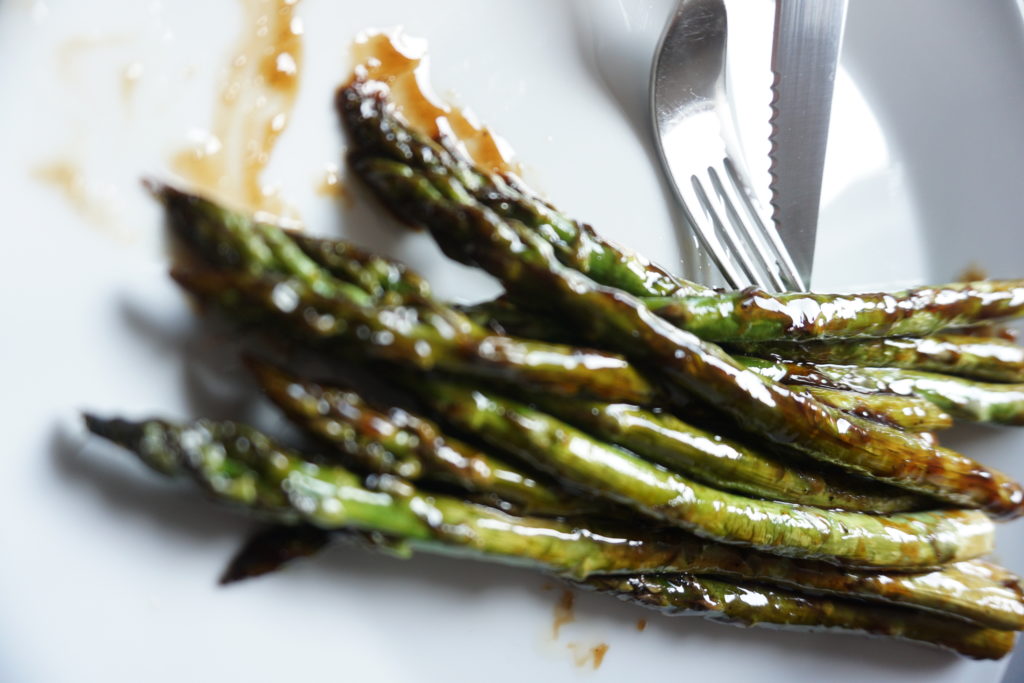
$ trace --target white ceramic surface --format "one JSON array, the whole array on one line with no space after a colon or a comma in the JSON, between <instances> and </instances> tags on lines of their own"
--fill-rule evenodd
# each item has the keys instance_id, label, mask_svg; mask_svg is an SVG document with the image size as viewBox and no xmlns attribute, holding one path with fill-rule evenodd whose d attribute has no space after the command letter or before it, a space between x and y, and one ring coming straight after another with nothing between
<instances>
[{"instance_id":1,"label":"white ceramic surface","mask_svg":"<svg viewBox=\"0 0 1024 683\"><path fill-rule=\"evenodd\" d=\"M159 211L137 185L140 175L169 176L167 158L183 145L191 128L207 126L218 77L234 40L240 14L235 2L104 0L4 0L0 8L0 191L5 210L0 405L0 680L16 682L143 681L520 681L525 680L996 681L1004 665L970 662L924 647L855 637L731 629L692 619L669 620L600 596L578 595L575 620L552 638L552 615L557 596L538 575L508 568L427 557L405 562L340 548L271 577L223 590L214 581L250 523L146 472L127 456L81 438L77 411L249 418L274 427L280 421L257 400L222 342L203 328L166 277ZM399 25L430 40L436 89L468 105L512 143L528 166L528 179L567 211L671 267L697 263L658 172L646 126L646 80L649 57L671 3L666 0L520 0L516 2L377 0L361 3L302 0L307 58L297 108L267 173L316 232L344 235L412 263L429 277L441 294L469 301L496 291L489 278L443 260L426 235L403 234L358 193L351 208L315 193L323 164L338 160L342 141L330 106L333 89L347 71L346 45L363 28ZM816 288L844 288L949 279L974 262L998 277L1024 273L1024 193L1017 187L1024 174L1024 40L1019 7L1009 0L966 3L955 0L858 0L852 3L826 186L815 278ZM1010 429L957 430L954 446L1024 478L1024 434ZM81 169L78 210L35 171L58 158ZM1018 523L1000 529L998 557L1016 571L1024 571L1024 548ZM602 642L610 646L600 670L575 665L574 654ZM133 95L122 96L123 71L135 62L143 66Z\"/></svg>"}]
</instances>

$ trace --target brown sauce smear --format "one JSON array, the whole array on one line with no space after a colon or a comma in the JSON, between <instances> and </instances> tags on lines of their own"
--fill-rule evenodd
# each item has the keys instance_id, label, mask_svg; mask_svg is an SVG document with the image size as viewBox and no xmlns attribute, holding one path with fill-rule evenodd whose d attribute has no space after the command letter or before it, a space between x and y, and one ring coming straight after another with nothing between
<instances>
[{"instance_id":1,"label":"brown sauce smear","mask_svg":"<svg viewBox=\"0 0 1024 683\"><path fill-rule=\"evenodd\" d=\"M133 101L135 92L144 72L144 68L141 62L135 61L126 66L121 73L121 88L122 102L126 108L130 108Z\"/></svg>"},{"instance_id":2,"label":"brown sauce smear","mask_svg":"<svg viewBox=\"0 0 1024 683\"><path fill-rule=\"evenodd\" d=\"M73 36L66 39L57 46L56 55L58 71L62 79L70 83L77 82L75 64L83 60L91 53L96 51L114 48L126 45L131 42L132 36L125 34L110 34L108 35L87 35Z\"/></svg>"},{"instance_id":3,"label":"brown sauce smear","mask_svg":"<svg viewBox=\"0 0 1024 683\"><path fill-rule=\"evenodd\" d=\"M261 177L279 137L288 124L298 93L303 52L301 20L293 13L298 0L243 0L243 27L215 106L212 128L172 159L174 169L201 190L236 208L270 213L279 216L295 217L295 211L286 205L276 190L264 186Z\"/></svg>"},{"instance_id":4,"label":"brown sauce smear","mask_svg":"<svg viewBox=\"0 0 1024 683\"><path fill-rule=\"evenodd\" d=\"M333 163L326 164L319 180L316 186L316 191L318 195L328 197L334 197L344 199L349 199L349 196L341 176L341 171L338 165Z\"/></svg>"},{"instance_id":5,"label":"brown sauce smear","mask_svg":"<svg viewBox=\"0 0 1024 683\"><path fill-rule=\"evenodd\" d=\"M433 138L446 137L479 166L487 171L519 174L519 165L513 161L513 153L508 144L489 129L475 121L470 114L445 103L429 89L428 58L425 42L411 39L399 33L391 34L368 32L357 37L351 49L354 77L383 82L389 89L389 98L408 125Z\"/></svg>"},{"instance_id":6,"label":"brown sauce smear","mask_svg":"<svg viewBox=\"0 0 1024 683\"><path fill-rule=\"evenodd\" d=\"M568 644L569 649L573 651L573 656L575 665L580 668L584 667L589 663L595 671L599 669L609 648L609 644L603 643L590 647L574 642Z\"/></svg>"},{"instance_id":7,"label":"brown sauce smear","mask_svg":"<svg viewBox=\"0 0 1024 683\"><path fill-rule=\"evenodd\" d=\"M564 590L559 601L556 605L554 611L554 618L552 630L553 639L558 640L562 626L575 620L573 608L574 602L574 594L568 590Z\"/></svg>"},{"instance_id":8,"label":"brown sauce smear","mask_svg":"<svg viewBox=\"0 0 1024 683\"><path fill-rule=\"evenodd\" d=\"M129 233L120 225L107 200L90 186L78 164L70 159L65 158L54 160L38 166L32 170L32 176L37 180L50 186L58 191L78 215L91 224L110 236L125 240L129 239Z\"/></svg>"}]
</instances>

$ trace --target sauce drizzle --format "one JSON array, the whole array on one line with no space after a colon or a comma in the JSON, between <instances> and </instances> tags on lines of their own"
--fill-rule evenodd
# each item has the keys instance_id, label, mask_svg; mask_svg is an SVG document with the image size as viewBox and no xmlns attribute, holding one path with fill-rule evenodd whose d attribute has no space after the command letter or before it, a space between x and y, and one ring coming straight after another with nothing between
<instances>
[{"instance_id":1,"label":"sauce drizzle","mask_svg":"<svg viewBox=\"0 0 1024 683\"><path fill-rule=\"evenodd\" d=\"M301 19L293 13L298 0L243 0L243 28L220 89L214 111L212 128L208 131L194 131L192 145L173 156L172 165L179 174L220 201L241 209L293 217L295 213L280 197L278 190L264 186L261 177L279 137L288 124L297 97L303 52Z\"/></svg>"},{"instance_id":2,"label":"sauce drizzle","mask_svg":"<svg viewBox=\"0 0 1024 683\"><path fill-rule=\"evenodd\" d=\"M510 146L490 129L480 124L470 112L446 104L430 89L428 71L429 59L426 42L396 31L390 34L378 32L365 32L356 37L351 49L354 78L383 82L388 87L389 99L406 122L415 129L433 138L444 137L479 166L489 172L519 174L519 165L513 161L513 153Z\"/></svg>"},{"instance_id":3,"label":"sauce drizzle","mask_svg":"<svg viewBox=\"0 0 1024 683\"><path fill-rule=\"evenodd\" d=\"M322 174L316 187L316 192L321 196L348 199L348 194L342 181L340 167L334 163L327 163L324 168Z\"/></svg>"},{"instance_id":4,"label":"sauce drizzle","mask_svg":"<svg viewBox=\"0 0 1024 683\"><path fill-rule=\"evenodd\" d=\"M113 204L109 189L97 187L87 182L85 175L79 165L69 158L51 160L32 169L33 178L56 189L78 215L108 235L123 240L131 239L130 233L121 226L115 213L112 208Z\"/></svg>"},{"instance_id":5,"label":"sauce drizzle","mask_svg":"<svg viewBox=\"0 0 1024 683\"><path fill-rule=\"evenodd\" d=\"M610 646L605 643L600 643L594 646L590 647L574 642L569 642L568 647L573 653L573 657L575 665L581 668L590 663L594 670L599 669Z\"/></svg>"},{"instance_id":6,"label":"sauce drizzle","mask_svg":"<svg viewBox=\"0 0 1024 683\"><path fill-rule=\"evenodd\" d=\"M575 620L575 616L573 611L574 599L574 594L568 590L564 590L559 601L556 605L554 611L554 618L552 630L553 639L557 640L559 636L562 626Z\"/></svg>"},{"instance_id":7,"label":"sauce drizzle","mask_svg":"<svg viewBox=\"0 0 1024 683\"><path fill-rule=\"evenodd\" d=\"M125 67L121 73L121 87L122 101L126 108L130 108L137 87L144 72L144 67L142 63L138 61L134 61Z\"/></svg>"}]
</instances>

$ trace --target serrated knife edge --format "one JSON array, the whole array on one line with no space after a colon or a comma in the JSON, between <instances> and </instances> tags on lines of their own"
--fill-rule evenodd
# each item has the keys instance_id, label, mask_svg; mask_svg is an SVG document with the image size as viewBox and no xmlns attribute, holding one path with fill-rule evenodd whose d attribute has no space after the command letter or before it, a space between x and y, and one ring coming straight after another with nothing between
<instances>
[{"instance_id":1,"label":"serrated knife edge","mask_svg":"<svg viewBox=\"0 0 1024 683\"><path fill-rule=\"evenodd\" d=\"M847 0L776 0L776 16L771 68L773 73L771 105L770 191L773 223L801 278L804 290L808 287L812 268L819 207L822 175L834 84L847 8Z\"/></svg>"}]
</instances>

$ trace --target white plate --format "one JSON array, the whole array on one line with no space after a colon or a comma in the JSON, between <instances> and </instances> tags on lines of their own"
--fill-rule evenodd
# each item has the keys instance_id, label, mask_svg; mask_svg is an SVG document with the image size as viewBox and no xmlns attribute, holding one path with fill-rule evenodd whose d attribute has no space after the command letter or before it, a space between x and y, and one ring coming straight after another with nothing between
<instances>
[{"instance_id":1,"label":"white plate","mask_svg":"<svg viewBox=\"0 0 1024 683\"><path fill-rule=\"evenodd\" d=\"M273 422L270 410L229 387L244 382L235 360L195 324L192 313L166 277L159 212L136 184L141 175L169 176L167 161L194 127L208 125L216 83L240 19L234 3L10 0L0 4L0 179L4 206L2 454L0 461L0 679L5 681L358 680L821 680L995 681L1004 665L970 662L924 647L855 637L731 629L692 619L669 620L597 595L577 596L576 620L551 637L556 597L535 573L423 556L407 563L341 548L272 577L223 590L214 581L250 523L146 472L128 457L94 443L82 450L76 416L79 409L135 414L235 416ZM680 264L680 234L644 126L647 64L670 4L667 0L490 3L396 0L350 3L304 0L306 63L298 106L267 173L316 231L346 235L408 261L428 275L443 295L473 300L495 291L486 277L444 261L426 236L404 234L361 198L349 209L313 191L324 163L339 160L341 139L330 106L333 89L346 72L346 45L360 29L398 25L430 40L436 89L454 95L512 142L528 167L528 178L569 212L671 267ZM826 194L816 271L818 289L948 280L973 262L999 277L1023 273L1024 158L1022 22L1015 2L857 0L851 10ZM1010 429L959 430L955 444L988 463L1024 478L1024 434ZM77 208L32 171L59 159L81 169ZM1024 570L1024 547L1017 524L1001 529L998 556L1014 570ZM599 671L574 664L575 654L602 642L611 646ZM133 93L123 94L125 68L143 65Z\"/></svg>"}]
</instances>

